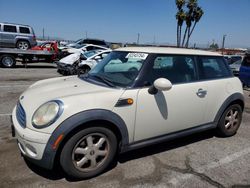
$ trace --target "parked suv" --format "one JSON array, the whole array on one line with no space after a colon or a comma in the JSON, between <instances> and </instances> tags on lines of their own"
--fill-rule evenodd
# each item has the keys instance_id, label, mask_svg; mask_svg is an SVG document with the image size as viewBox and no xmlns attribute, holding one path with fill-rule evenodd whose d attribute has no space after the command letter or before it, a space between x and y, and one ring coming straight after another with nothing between
<instances>
[{"instance_id":1,"label":"parked suv","mask_svg":"<svg viewBox=\"0 0 250 188\"><path fill-rule=\"evenodd\" d=\"M14 24L8 23L0 23L0 47L14 47L25 50L37 45L35 34L33 28L27 25Z\"/></svg>"},{"instance_id":2,"label":"parked suv","mask_svg":"<svg viewBox=\"0 0 250 188\"><path fill-rule=\"evenodd\" d=\"M243 92L240 80L233 76L223 56L216 53L196 50L168 48L146 47L130 47L118 49L112 52L100 63L91 70L88 74L77 76L55 78L39 81L29 87L21 96L12 114L13 124L19 147L24 157L37 164L50 170L57 160L65 173L69 176L76 178L90 178L103 172L113 161L118 153L176 138L182 136L211 129L216 129L220 135L227 137L236 134L241 123L244 106Z\"/></svg>"}]
</instances>

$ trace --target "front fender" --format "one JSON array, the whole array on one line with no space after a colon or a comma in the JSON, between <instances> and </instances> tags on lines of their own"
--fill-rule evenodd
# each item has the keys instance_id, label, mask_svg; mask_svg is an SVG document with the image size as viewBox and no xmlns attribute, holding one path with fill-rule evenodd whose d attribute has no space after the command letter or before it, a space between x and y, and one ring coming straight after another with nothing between
<instances>
[{"instance_id":1,"label":"front fender","mask_svg":"<svg viewBox=\"0 0 250 188\"><path fill-rule=\"evenodd\" d=\"M96 110L89 110L78 113L70 117L60 124L55 130L52 134L47 144L41 161L34 162L38 165L51 170L54 164L55 157L59 147L53 150L53 146L57 139L60 135L63 135L63 139L59 142L62 143L68 134L76 128L82 126L84 127L83 123L84 124L91 121L96 120L103 120L108 121L115 125L118 129L120 132L122 137L121 142L122 146L128 145L129 141L128 131L125 123L121 118L121 117L116 114L115 113L108 110L98 109L94 109Z\"/></svg>"}]
</instances>

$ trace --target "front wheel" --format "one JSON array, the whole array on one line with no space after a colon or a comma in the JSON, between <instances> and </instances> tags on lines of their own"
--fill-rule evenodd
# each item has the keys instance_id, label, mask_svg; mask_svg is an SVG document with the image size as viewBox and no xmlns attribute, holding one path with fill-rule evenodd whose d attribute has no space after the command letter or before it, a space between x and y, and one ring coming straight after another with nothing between
<instances>
[{"instance_id":1,"label":"front wheel","mask_svg":"<svg viewBox=\"0 0 250 188\"><path fill-rule=\"evenodd\" d=\"M225 110L220 119L219 122L217 129L217 132L222 136L227 137L235 135L237 131L240 126L242 118L242 110L241 106L237 104L232 104L234 105L231 105Z\"/></svg>"},{"instance_id":2,"label":"front wheel","mask_svg":"<svg viewBox=\"0 0 250 188\"><path fill-rule=\"evenodd\" d=\"M84 179L93 177L101 173L110 165L114 158L117 150L117 141L116 137L112 131L108 129L100 127L93 127L82 130L69 139L64 146L61 153L60 158L60 163L62 168L67 175L74 178L80 179Z\"/></svg>"}]
</instances>

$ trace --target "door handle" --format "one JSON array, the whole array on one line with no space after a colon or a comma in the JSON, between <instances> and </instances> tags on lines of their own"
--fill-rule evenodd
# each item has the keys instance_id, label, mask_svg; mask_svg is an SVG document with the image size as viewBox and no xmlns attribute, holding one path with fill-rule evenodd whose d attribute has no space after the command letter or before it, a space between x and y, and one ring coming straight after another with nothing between
<instances>
[{"instance_id":1,"label":"door handle","mask_svg":"<svg viewBox=\"0 0 250 188\"><path fill-rule=\"evenodd\" d=\"M196 94L198 95L196 96L203 97L207 94L207 91L200 88L197 92Z\"/></svg>"}]
</instances>

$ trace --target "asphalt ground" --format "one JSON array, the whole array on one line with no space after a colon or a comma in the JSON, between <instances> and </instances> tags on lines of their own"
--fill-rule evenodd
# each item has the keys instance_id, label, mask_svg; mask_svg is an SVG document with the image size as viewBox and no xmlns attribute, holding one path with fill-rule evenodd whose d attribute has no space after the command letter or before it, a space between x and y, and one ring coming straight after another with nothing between
<instances>
[{"instance_id":1,"label":"asphalt ground","mask_svg":"<svg viewBox=\"0 0 250 188\"><path fill-rule=\"evenodd\" d=\"M78 181L66 178L60 169L49 171L39 168L25 161L21 156L16 143L15 139L11 137L9 116L21 93L37 80L60 76L56 71L55 66L47 64L32 64L25 68L19 65L18 68L8 69L0 68L0 187L61 187L98 187L102 188L115 187L133 187L137 188L144 187L243 187L250 187L250 92L245 90L246 107L243 116L243 120L240 128L238 132L235 136L228 138L224 138L216 137L213 131L201 133L182 138L126 153L118 157L118 162L107 171L98 177L82 181Z\"/></svg>"}]
</instances>

